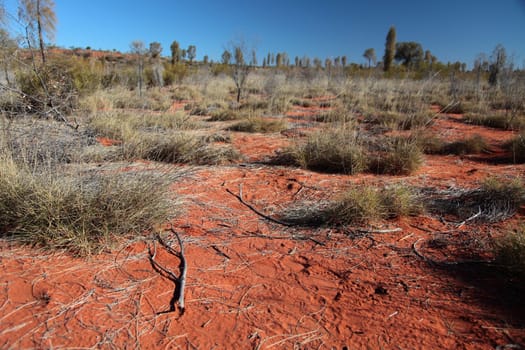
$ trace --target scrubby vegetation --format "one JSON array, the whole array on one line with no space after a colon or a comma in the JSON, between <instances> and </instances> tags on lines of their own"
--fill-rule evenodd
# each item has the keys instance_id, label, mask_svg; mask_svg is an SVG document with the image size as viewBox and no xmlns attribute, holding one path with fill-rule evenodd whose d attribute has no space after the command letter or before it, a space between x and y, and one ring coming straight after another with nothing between
<instances>
[{"instance_id":1,"label":"scrubby vegetation","mask_svg":"<svg viewBox=\"0 0 525 350\"><path fill-rule=\"evenodd\" d=\"M141 175L99 173L88 177L82 172L66 170L54 171L65 181L59 182L45 167L89 167L96 163L145 160L152 162L200 165L234 164L244 159L233 143L238 132L272 133L289 139L289 146L279 150L267 164L292 166L318 172L352 176L358 174L408 176L417 172L430 154L465 155L484 153L488 148L486 140L477 135L451 142L428 129L442 114L464 114L462 122L519 131L525 123L523 72L510 70L502 63L481 62L470 72L461 64L442 64L428 52L422 57L421 44L410 42L395 43L395 28L391 28L384 65L372 67L377 55L370 49L364 53L369 65L347 64L346 57L328 61L298 59L293 67L284 53L279 54L278 62L270 63L270 54L261 66L248 62L245 47L234 46L224 52L221 63L196 62L194 45L188 57L174 41L171 59L160 57L160 44L151 45L149 52L143 43L135 42L131 55L114 52L97 53L87 50L50 50L43 63L26 50L14 60L5 59L4 64L12 73L1 87L2 124L4 133L2 182L4 211L0 223L4 232L29 242L89 253L96 242L107 241L110 233L137 232L149 227L166 215L165 202L151 203L166 188L155 181L145 181ZM349 225L419 213L424 207L416 204L420 195L404 186L374 188L365 186L348 192L330 203L321 203L304 215L289 219L324 224ZM429 204L430 211L456 215L462 218L477 213L502 212L506 218L517 210L518 202L508 200L517 196L515 187L488 187L481 188L452 198L453 203L461 203L462 213L444 207L439 197ZM74 131L75 136L66 140L51 136L52 142L34 141L40 129L28 122L31 118L61 123ZM515 163L523 163L523 135L519 135L505 145ZM146 198L142 204L133 196L125 196L126 190ZM22 124L34 129L30 136L22 132ZM123 225L121 214L133 218ZM99 146L103 139L110 147Z\"/></svg>"},{"instance_id":2,"label":"scrubby vegetation","mask_svg":"<svg viewBox=\"0 0 525 350\"><path fill-rule=\"evenodd\" d=\"M113 173L105 174L101 172L90 173L55 169L32 169L26 164L16 163L4 149L0 155L0 229L3 237L10 237L34 245L64 249L82 255L91 254L113 246L115 235L140 234L145 230L152 228L177 212L177 206L167 196L167 187L170 183L169 178L159 173L150 174L132 173Z\"/></svg>"}]
</instances>

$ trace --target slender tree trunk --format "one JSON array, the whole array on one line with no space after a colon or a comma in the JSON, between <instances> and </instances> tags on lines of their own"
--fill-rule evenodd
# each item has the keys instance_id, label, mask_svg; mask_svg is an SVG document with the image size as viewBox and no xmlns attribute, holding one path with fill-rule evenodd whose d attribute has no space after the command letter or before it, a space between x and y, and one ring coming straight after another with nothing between
<instances>
[{"instance_id":1,"label":"slender tree trunk","mask_svg":"<svg viewBox=\"0 0 525 350\"><path fill-rule=\"evenodd\" d=\"M42 30L41 17L40 4L40 0L36 0L37 11L36 12L37 18L37 22L39 41L40 50L43 64L47 63L46 62L46 59L44 49L44 44Z\"/></svg>"}]
</instances>

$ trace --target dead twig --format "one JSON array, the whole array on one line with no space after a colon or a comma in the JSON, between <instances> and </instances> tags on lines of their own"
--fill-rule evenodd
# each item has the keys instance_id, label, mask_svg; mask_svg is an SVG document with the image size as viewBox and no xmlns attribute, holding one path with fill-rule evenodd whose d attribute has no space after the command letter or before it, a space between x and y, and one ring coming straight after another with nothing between
<instances>
[{"instance_id":1,"label":"dead twig","mask_svg":"<svg viewBox=\"0 0 525 350\"><path fill-rule=\"evenodd\" d=\"M400 228L388 229L367 229L359 228L354 231L361 233L379 233L377 234L386 233L391 233L404 231Z\"/></svg>"},{"instance_id":2,"label":"dead twig","mask_svg":"<svg viewBox=\"0 0 525 350\"><path fill-rule=\"evenodd\" d=\"M155 260L157 252L155 241L153 244L153 252L150 248L150 261L154 269L161 274L165 275L165 277L171 280L175 285L174 293L170 302L170 306L169 310L157 313L159 314L173 312L177 309L176 304L179 306L179 313L182 317L185 311L185 298L184 300L187 269L187 263L184 252L184 245L179 233L174 230L171 226L170 230L175 236L179 244L180 252L176 252L171 246L158 235L157 238L160 244L171 254L177 256L180 260L179 268L180 274L178 277L170 270L163 266Z\"/></svg>"},{"instance_id":3,"label":"dead twig","mask_svg":"<svg viewBox=\"0 0 525 350\"><path fill-rule=\"evenodd\" d=\"M475 214L465 220L460 223L457 224L457 228L460 228L468 222L473 220L480 216L482 213L481 207L479 207L479 211Z\"/></svg>"},{"instance_id":4,"label":"dead twig","mask_svg":"<svg viewBox=\"0 0 525 350\"><path fill-rule=\"evenodd\" d=\"M280 225L288 227L292 227L296 225L290 223L284 222L264 214L245 201L242 197L242 184L240 184L239 187L239 195L236 194L231 191L232 190L226 189L227 192L235 197L244 205L258 215L263 218L274 223L276 223Z\"/></svg>"}]
</instances>

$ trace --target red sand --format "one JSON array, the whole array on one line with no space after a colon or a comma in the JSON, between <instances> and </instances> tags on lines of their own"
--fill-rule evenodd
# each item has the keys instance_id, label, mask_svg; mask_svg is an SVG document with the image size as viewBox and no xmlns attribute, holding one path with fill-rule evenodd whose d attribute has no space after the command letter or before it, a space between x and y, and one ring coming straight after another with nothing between
<instances>
[{"instance_id":1,"label":"red sand","mask_svg":"<svg viewBox=\"0 0 525 350\"><path fill-rule=\"evenodd\" d=\"M499 174L510 177L524 177L525 165L499 165L469 157L427 156L425 164L415 175L406 177L364 175L350 176L321 174L297 169L245 163L231 166L199 167L172 187L173 192L185 198L185 213L172 223L184 242L187 264L186 311L182 316L177 312L167 313L175 284L154 270L149 260L149 250L153 245L152 237L142 237L118 250L84 259L3 243L0 248L0 348L18 348L59 349L63 348L220 349L491 349L525 342L524 305L506 305L505 286L495 284L495 278L476 265L433 265L417 256L414 247L436 260L453 262L464 259L477 248L482 249L492 236L505 229L505 223L496 225L465 224L460 228L428 216L415 217L377 223L376 229L401 228L398 232L359 234L351 230L290 228L264 220L227 191L238 194L242 188L243 199L267 215L275 215L295 201L328 199L356 183L408 182L417 186L450 187L475 187L487 176ZM239 134L234 134L234 145L251 161L259 161L290 143L284 135ZM472 132L483 134L495 146L512 133L465 125L452 118L441 116L433 128L443 136L452 138ZM179 260L158 245L157 261L178 275Z\"/></svg>"}]
</instances>

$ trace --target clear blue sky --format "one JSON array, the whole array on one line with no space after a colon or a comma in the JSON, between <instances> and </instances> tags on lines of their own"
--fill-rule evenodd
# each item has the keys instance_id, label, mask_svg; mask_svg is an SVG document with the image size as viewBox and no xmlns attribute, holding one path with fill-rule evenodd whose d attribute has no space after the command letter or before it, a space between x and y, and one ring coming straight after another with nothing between
<instances>
[{"instance_id":1,"label":"clear blue sky","mask_svg":"<svg viewBox=\"0 0 525 350\"><path fill-rule=\"evenodd\" d=\"M116 49L126 53L132 40L141 40L147 45L154 40L160 42L164 48L164 54L169 55L169 45L176 39L184 49L189 45L196 45L198 60L207 54L211 59L218 60L228 42L240 36L248 43L255 44L260 62L268 52L287 52L293 62L295 56L304 56L326 58L346 55L349 62L365 63L362 53L369 47L375 48L379 60L383 56L386 33L391 25L395 26L397 31L397 41L416 41L423 45L424 50L428 49L441 61L462 61L471 65L476 55L483 52L489 55L497 44L501 43L518 66L525 67L525 0L400 0L396 1L382 0L368 1L336 0L149 0L55 0L58 21L55 43L63 47L83 47L90 46L94 49ZM16 13L16 0L5 0L9 12Z\"/></svg>"}]
</instances>

